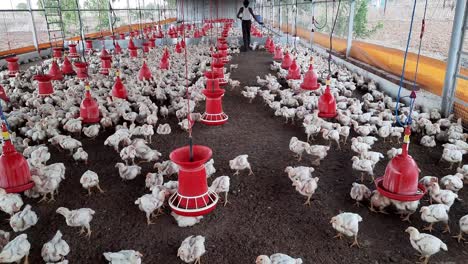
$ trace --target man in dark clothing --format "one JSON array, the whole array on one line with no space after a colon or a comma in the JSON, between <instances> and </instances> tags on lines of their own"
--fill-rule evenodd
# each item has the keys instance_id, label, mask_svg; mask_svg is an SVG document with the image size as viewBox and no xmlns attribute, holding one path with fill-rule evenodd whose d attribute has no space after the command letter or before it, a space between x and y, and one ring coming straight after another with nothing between
<instances>
[{"instance_id":1,"label":"man in dark clothing","mask_svg":"<svg viewBox=\"0 0 468 264\"><path fill-rule=\"evenodd\" d=\"M246 51L251 48L250 47L250 38L251 26L252 22L251 19L254 18L258 23L262 25L264 23L262 22L257 20L257 18L254 14L252 10L249 6L249 1L245 0L243 3L244 6L239 9L237 16L237 18L242 20L242 25L243 41L244 45L242 49L242 51Z\"/></svg>"}]
</instances>

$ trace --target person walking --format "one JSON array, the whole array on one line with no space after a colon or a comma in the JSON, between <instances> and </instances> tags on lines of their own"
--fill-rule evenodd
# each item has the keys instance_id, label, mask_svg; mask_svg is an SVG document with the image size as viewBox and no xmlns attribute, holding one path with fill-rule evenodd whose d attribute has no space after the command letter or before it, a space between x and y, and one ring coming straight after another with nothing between
<instances>
[{"instance_id":1,"label":"person walking","mask_svg":"<svg viewBox=\"0 0 468 264\"><path fill-rule=\"evenodd\" d=\"M243 3L243 7L240 8L237 15L237 18L242 20L242 25L243 41L244 45L241 51L246 51L251 48L250 47L250 38L251 26L252 22L251 19L254 18L259 24L263 25L263 22L257 20L257 18L254 14L250 6L248 5L250 4L248 0L244 0Z\"/></svg>"}]
</instances>

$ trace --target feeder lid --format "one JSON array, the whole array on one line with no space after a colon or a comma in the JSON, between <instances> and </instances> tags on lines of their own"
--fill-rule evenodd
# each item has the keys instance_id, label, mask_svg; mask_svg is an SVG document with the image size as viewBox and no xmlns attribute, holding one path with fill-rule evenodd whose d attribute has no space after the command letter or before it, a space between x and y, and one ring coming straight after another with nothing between
<instances>
[{"instance_id":1,"label":"feeder lid","mask_svg":"<svg viewBox=\"0 0 468 264\"><path fill-rule=\"evenodd\" d=\"M193 169L201 166L207 162L211 158L212 154L212 150L208 147L201 145L193 145L192 149L193 153L193 159L194 160L190 161L190 147L186 146L178 148L171 152L169 157L171 161L172 161L178 165L188 169Z\"/></svg>"},{"instance_id":2,"label":"feeder lid","mask_svg":"<svg viewBox=\"0 0 468 264\"><path fill-rule=\"evenodd\" d=\"M4 59L8 62L17 62L19 60L19 56L18 58L15 54L14 56L6 58Z\"/></svg>"},{"instance_id":3,"label":"feeder lid","mask_svg":"<svg viewBox=\"0 0 468 264\"><path fill-rule=\"evenodd\" d=\"M42 74L38 75L36 75L35 74L34 79L41 82L46 82L51 80L52 79L50 75L46 74Z\"/></svg>"}]
</instances>

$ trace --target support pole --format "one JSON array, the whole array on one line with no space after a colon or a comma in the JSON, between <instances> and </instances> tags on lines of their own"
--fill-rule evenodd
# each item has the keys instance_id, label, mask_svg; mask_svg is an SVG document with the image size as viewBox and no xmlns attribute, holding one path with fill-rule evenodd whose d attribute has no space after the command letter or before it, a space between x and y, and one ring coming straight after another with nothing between
<instances>
[{"instance_id":1,"label":"support pole","mask_svg":"<svg viewBox=\"0 0 468 264\"><path fill-rule=\"evenodd\" d=\"M108 13L109 27L112 35L114 35L113 24L112 13L112 9L111 0L108 0L108 6L109 10Z\"/></svg>"},{"instance_id":2,"label":"support pole","mask_svg":"<svg viewBox=\"0 0 468 264\"><path fill-rule=\"evenodd\" d=\"M32 32L33 41L35 48L37 51L39 50L38 43L37 33L35 24L34 17L32 10L31 4L31 0L27 0L27 3L30 15L32 28L33 29Z\"/></svg>"},{"instance_id":3,"label":"support pole","mask_svg":"<svg viewBox=\"0 0 468 264\"><path fill-rule=\"evenodd\" d=\"M314 36L314 30L315 32L314 25L315 21L313 21L314 17L314 10L315 4L312 0L311 3L311 14L312 20L311 27L310 44L311 48L312 48Z\"/></svg>"},{"instance_id":4,"label":"support pole","mask_svg":"<svg viewBox=\"0 0 468 264\"><path fill-rule=\"evenodd\" d=\"M456 77L460 62L462 39L466 13L466 1L457 1L454 19L453 23L451 39L448 57L443 90L442 99L441 109L442 114L446 117L450 115L453 110L453 106L455 99L456 84L457 84Z\"/></svg>"},{"instance_id":5,"label":"support pole","mask_svg":"<svg viewBox=\"0 0 468 264\"><path fill-rule=\"evenodd\" d=\"M84 45L85 39L86 39L84 30L82 21L80 8L79 4L79 0L75 0L75 1L77 8L79 22L80 26L81 42L82 49L81 51L83 55L84 60L85 58L85 43Z\"/></svg>"},{"instance_id":6,"label":"support pole","mask_svg":"<svg viewBox=\"0 0 468 264\"><path fill-rule=\"evenodd\" d=\"M348 29L347 42L346 53L346 57L349 57L352 45L353 33L354 22L355 6L355 0L351 0L350 3L350 9L348 23Z\"/></svg>"}]
</instances>

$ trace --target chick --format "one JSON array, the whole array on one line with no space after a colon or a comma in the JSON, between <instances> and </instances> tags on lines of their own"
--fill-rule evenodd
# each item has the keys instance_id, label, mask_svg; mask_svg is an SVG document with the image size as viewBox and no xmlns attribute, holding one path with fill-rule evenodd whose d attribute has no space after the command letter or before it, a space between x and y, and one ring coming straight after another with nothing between
<instances>
[{"instance_id":1,"label":"chick","mask_svg":"<svg viewBox=\"0 0 468 264\"><path fill-rule=\"evenodd\" d=\"M147 173L145 180L145 187L151 190L156 186L159 186L163 184L164 179L162 174L160 173Z\"/></svg>"},{"instance_id":2,"label":"chick","mask_svg":"<svg viewBox=\"0 0 468 264\"><path fill-rule=\"evenodd\" d=\"M335 237L336 238L342 239L343 235L350 237L354 237L354 241L351 245L351 247L356 246L360 248L360 245L357 240L359 228L359 224L363 219L359 214L344 212L331 218L331 222L332 226L338 233Z\"/></svg>"},{"instance_id":3,"label":"chick","mask_svg":"<svg viewBox=\"0 0 468 264\"><path fill-rule=\"evenodd\" d=\"M38 219L37 214L33 211L31 209L31 204L30 206L29 204L24 207L22 211L20 211L13 215L10 219L10 225L15 232L18 232L26 230L31 227L35 225L38 221Z\"/></svg>"},{"instance_id":4,"label":"chick","mask_svg":"<svg viewBox=\"0 0 468 264\"><path fill-rule=\"evenodd\" d=\"M146 213L147 223L149 225L154 223L150 221L153 215L155 210L158 210L158 214L155 216L157 216L162 213L161 208L164 203L167 191L166 190L162 190L157 194L156 195L152 193L150 194L146 194L137 199L135 202L139 207L140 210L145 212Z\"/></svg>"},{"instance_id":5,"label":"chick","mask_svg":"<svg viewBox=\"0 0 468 264\"><path fill-rule=\"evenodd\" d=\"M90 170L88 170L81 176L80 181L80 182L83 187L83 188L88 190L88 195L91 196L91 188L95 187L102 193L104 192L99 185L99 179L98 174Z\"/></svg>"},{"instance_id":6,"label":"chick","mask_svg":"<svg viewBox=\"0 0 468 264\"><path fill-rule=\"evenodd\" d=\"M366 173L371 176L372 180L370 181L374 181L374 176L373 169L374 165L372 161L371 160L363 159L358 158L360 157L354 156L353 156L351 160L353 161L352 166L353 169L361 172L361 182L365 181L364 180L364 174Z\"/></svg>"},{"instance_id":7,"label":"chick","mask_svg":"<svg viewBox=\"0 0 468 264\"><path fill-rule=\"evenodd\" d=\"M67 208L63 207L59 207L55 212L65 217L66 222L68 226L75 227L81 227L80 234L83 234L85 231L85 227L87 230L87 234L88 238L90 238L92 232L90 227L90 223L92 220L95 213L95 211L89 208L82 208L74 210L70 210Z\"/></svg>"},{"instance_id":8,"label":"chick","mask_svg":"<svg viewBox=\"0 0 468 264\"><path fill-rule=\"evenodd\" d=\"M312 173L316 170L312 167L307 167L303 166L293 167L289 166L287 167L286 167L285 171L288 175L291 181L298 180L302 181L307 179L312 178Z\"/></svg>"},{"instance_id":9,"label":"chick","mask_svg":"<svg viewBox=\"0 0 468 264\"><path fill-rule=\"evenodd\" d=\"M73 155L73 158L76 162L83 161L87 166L88 162L88 153L85 151L84 151L82 147L79 147L75 152Z\"/></svg>"},{"instance_id":10,"label":"chick","mask_svg":"<svg viewBox=\"0 0 468 264\"><path fill-rule=\"evenodd\" d=\"M256 260L255 264L302 264L303 262L301 258L296 259L287 255L280 253L275 253L269 257L265 255L261 255L256 258Z\"/></svg>"},{"instance_id":11,"label":"chick","mask_svg":"<svg viewBox=\"0 0 468 264\"><path fill-rule=\"evenodd\" d=\"M4 189L0 188L0 210L10 215L12 215L20 210L24 203L21 197L21 195L13 193L7 193Z\"/></svg>"},{"instance_id":12,"label":"chick","mask_svg":"<svg viewBox=\"0 0 468 264\"><path fill-rule=\"evenodd\" d=\"M158 133L156 134L163 135L167 135L171 133L171 128L169 124L159 124L159 125L156 132Z\"/></svg>"},{"instance_id":13,"label":"chick","mask_svg":"<svg viewBox=\"0 0 468 264\"><path fill-rule=\"evenodd\" d=\"M409 233L410 237L410 241L413 248L418 251L421 255L420 260L424 259L423 264L427 264L431 256L439 252L441 250L448 251L447 245L441 241L441 240L434 236L429 234L421 233L415 228L410 226L404 232Z\"/></svg>"},{"instance_id":14,"label":"chick","mask_svg":"<svg viewBox=\"0 0 468 264\"><path fill-rule=\"evenodd\" d=\"M173 216L177 223L179 227L189 227L194 225L200 222L203 217L204 216L190 217L189 217L178 215L173 212L171 212L172 217Z\"/></svg>"},{"instance_id":15,"label":"chick","mask_svg":"<svg viewBox=\"0 0 468 264\"><path fill-rule=\"evenodd\" d=\"M200 236L190 236L183 240L182 244L181 245L178 250L177 256L181 258L180 259L186 263L190 263L194 262L194 264L201 263L200 259L205 253L206 252L205 247L205 237L198 235Z\"/></svg>"},{"instance_id":16,"label":"chick","mask_svg":"<svg viewBox=\"0 0 468 264\"><path fill-rule=\"evenodd\" d=\"M454 175L448 175L443 177L440 181L440 182L444 187L445 185L445 189L450 190L457 194L463 187L463 175L460 173L458 173Z\"/></svg>"},{"instance_id":17,"label":"chick","mask_svg":"<svg viewBox=\"0 0 468 264\"><path fill-rule=\"evenodd\" d=\"M242 170L248 169L249 171L249 176L254 174L248 161L248 155L244 154L245 155L240 155L235 158L234 159L229 161L229 165L231 169L237 171L233 174L235 175L239 175L239 171Z\"/></svg>"},{"instance_id":18,"label":"chick","mask_svg":"<svg viewBox=\"0 0 468 264\"><path fill-rule=\"evenodd\" d=\"M433 205L421 207L420 211L422 220L428 223L430 223L430 225L424 228L423 229L423 230L427 230L432 233L433 225L438 222L443 222L445 225L444 233L446 232L450 232L450 228L448 224L449 218L448 213L448 209L449 209L446 205L442 204L433 204Z\"/></svg>"},{"instance_id":19,"label":"chick","mask_svg":"<svg viewBox=\"0 0 468 264\"><path fill-rule=\"evenodd\" d=\"M410 216L416 211L419 206L419 200L415 201L407 201L407 202L390 199L390 200L392 204L400 215L402 219L402 221L406 221L410 222Z\"/></svg>"},{"instance_id":20,"label":"chick","mask_svg":"<svg viewBox=\"0 0 468 264\"><path fill-rule=\"evenodd\" d=\"M461 240L465 240L463 236L464 232L466 234L468 234L468 215L464 215L466 216L461 217L459 221L460 233L456 236L454 236L455 239L456 237L458 241L460 244Z\"/></svg>"},{"instance_id":21,"label":"chick","mask_svg":"<svg viewBox=\"0 0 468 264\"><path fill-rule=\"evenodd\" d=\"M100 127L101 126L97 124L86 127L83 127L83 131L84 135L88 137L94 139L99 133Z\"/></svg>"},{"instance_id":22,"label":"chick","mask_svg":"<svg viewBox=\"0 0 468 264\"><path fill-rule=\"evenodd\" d=\"M55 263L56 262L61 261L68 255L70 251L70 247L66 241L62 239L62 234L59 229L54 237L49 241L43 245L41 252L42 259L46 262L51 262Z\"/></svg>"},{"instance_id":23,"label":"chick","mask_svg":"<svg viewBox=\"0 0 468 264\"><path fill-rule=\"evenodd\" d=\"M132 180L136 178L141 172L141 167L136 165L126 166L125 164L121 163L116 163L115 167L117 167L118 168L120 177L124 180Z\"/></svg>"},{"instance_id":24,"label":"chick","mask_svg":"<svg viewBox=\"0 0 468 264\"><path fill-rule=\"evenodd\" d=\"M122 250L118 252L107 252L103 253L104 256L107 261L109 261L109 264L140 264L142 263L141 259L143 256L140 252L132 250Z\"/></svg>"},{"instance_id":25,"label":"chick","mask_svg":"<svg viewBox=\"0 0 468 264\"><path fill-rule=\"evenodd\" d=\"M303 152L304 152L311 147L310 146L307 142L300 141L297 137L292 137L290 140L289 147L290 151L294 152L295 153L297 158L298 158L298 161L301 161Z\"/></svg>"},{"instance_id":26,"label":"chick","mask_svg":"<svg viewBox=\"0 0 468 264\"><path fill-rule=\"evenodd\" d=\"M225 195L224 204L225 207L228 202L228 198L227 200L230 184L230 180L229 176L220 176L213 180L213 181L210 187L208 188L214 192L219 194L220 193L224 192Z\"/></svg>"},{"instance_id":27,"label":"chick","mask_svg":"<svg viewBox=\"0 0 468 264\"><path fill-rule=\"evenodd\" d=\"M302 195L307 197L307 199L304 205L309 205L310 207L310 200L312 196L315 192L318 187L318 184L319 178L317 177L313 178L310 178L302 181L298 180L293 181L292 187L293 186L295 186L296 190L297 191Z\"/></svg>"},{"instance_id":28,"label":"chick","mask_svg":"<svg viewBox=\"0 0 468 264\"><path fill-rule=\"evenodd\" d=\"M211 159L205 164L206 176L208 178L214 174L216 173L216 168L214 166L214 159Z\"/></svg>"},{"instance_id":29,"label":"chick","mask_svg":"<svg viewBox=\"0 0 468 264\"><path fill-rule=\"evenodd\" d=\"M21 234L7 244L3 249L0 254L0 263L10 263L14 262L19 263L24 257L24 263L29 263L28 259L29 253L31 246L30 242L27 239L27 234Z\"/></svg>"},{"instance_id":30,"label":"chick","mask_svg":"<svg viewBox=\"0 0 468 264\"><path fill-rule=\"evenodd\" d=\"M368 199L370 198L372 193L371 192L367 186L354 182L352 185L352 187L350 193L351 198L356 201L355 205L359 207L360 206L360 202L364 200L364 199Z\"/></svg>"},{"instance_id":31,"label":"chick","mask_svg":"<svg viewBox=\"0 0 468 264\"><path fill-rule=\"evenodd\" d=\"M384 210L385 208L391 205L391 200L388 198L379 193L378 190L374 190L371 197L370 204L371 205L369 209L373 212L381 212L379 213L389 214L385 211ZM376 207L379 210L377 211L375 210Z\"/></svg>"},{"instance_id":32,"label":"chick","mask_svg":"<svg viewBox=\"0 0 468 264\"><path fill-rule=\"evenodd\" d=\"M454 202L458 197L458 195L453 192L449 190L441 190L439 184L436 182L432 182L432 183L429 189L429 194L434 202L444 204L450 209Z\"/></svg>"}]
</instances>

